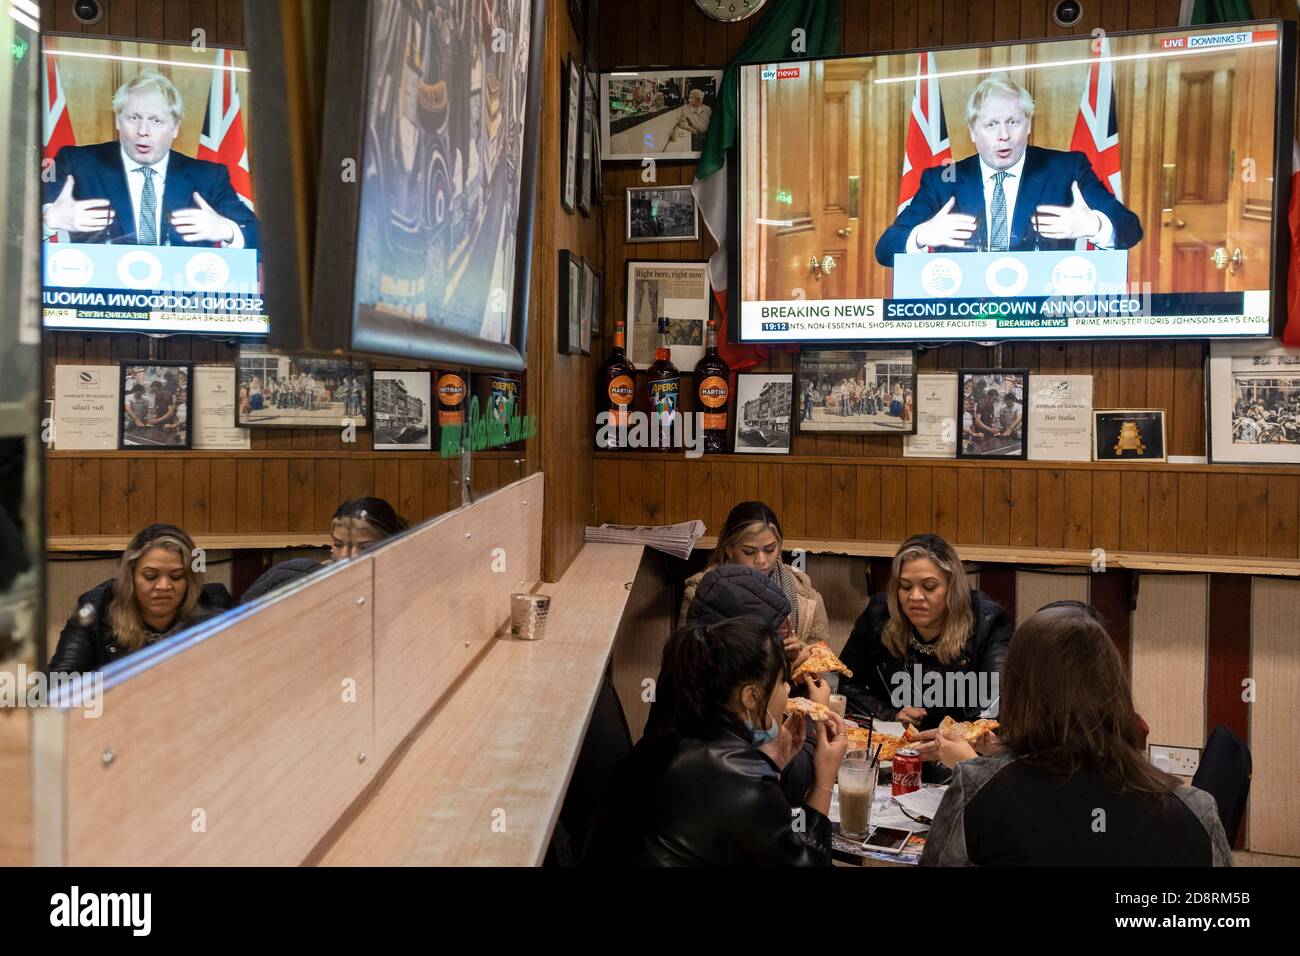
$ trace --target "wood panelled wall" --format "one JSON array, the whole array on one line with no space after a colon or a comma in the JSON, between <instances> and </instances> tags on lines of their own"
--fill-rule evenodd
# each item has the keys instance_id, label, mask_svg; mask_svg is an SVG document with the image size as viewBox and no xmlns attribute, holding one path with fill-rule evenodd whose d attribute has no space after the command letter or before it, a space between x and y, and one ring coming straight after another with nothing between
<instances>
[{"instance_id":1,"label":"wood panelled wall","mask_svg":"<svg viewBox=\"0 0 1300 956\"><path fill-rule=\"evenodd\" d=\"M47 534L84 536L129 534L154 521L177 523L192 533L323 532L337 503L348 497L371 493L388 499L409 522L419 522L460 505L460 462L441 459L436 452L373 452L371 432L357 431L355 443L343 443L340 429L253 429L250 451L132 452L50 452L47 457ZM106 15L96 26L83 26L73 17L71 0L43 4L48 30L191 43L194 29L204 29L208 46L244 45L243 0L102 0ZM236 353L229 343L202 336L178 335L156 340L133 334L59 333L44 336L46 392L51 398L55 364L105 364L151 358L187 361L199 365L234 365ZM482 495L539 468L539 439L534 438L525 452L476 452L471 487ZM550 263L534 260L530 318L534 329L544 316L553 315L554 303L538 296L548 289L540 280ZM552 224L543 201L537 212L537 233ZM529 390L535 384L525 378L526 411L536 411ZM483 404L486 376L477 377L476 388ZM256 163L255 129L250 137Z\"/></svg>"},{"instance_id":2,"label":"wood panelled wall","mask_svg":"<svg viewBox=\"0 0 1300 956\"><path fill-rule=\"evenodd\" d=\"M932 529L958 542L1026 547L1111 548L1140 551L1295 558L1300 547L1300 470L1291 467L1241 468L1200 465L1130 465L958 462L902 458L902 437L795 435L791 456L709 456L692 462L679 456L597 453L596 511L599 521L661 522L700 516L716 531L732 503L757 496L779 507L788 535L889 540ZM925 349L919 359L921 371L953 371L962 367L1028 367L1032 373L1092 374L1095 407L1151 407L1167 409L1167 452L1178 457L1205 455L1204 341L1030 343L991 347L968 344ZM1144 3L1085 0L1083 21L1071 31L1052 22L1050 0L996 0L986 3L928 0L905 4L884 0L837 0L843 4L843 52L870 52L1016 39L1090 34L1096 26L1112 31L1177 26L1179 0ZM630 0L602 25L603 62L609 67L658 64L723 65L733 56L756 20L725 26L703 18L689 0ZM604 168L606 261L606 326L625 310L625 262L630 259L704 259L716 249L705 228L695 243L625 244L625 188L642 185L640 166L623 162ZM659 163L657 173L661 184L691 183L694 163ZM758 370L794 371L798 351L774 348ZM1255 16L1296 18L1295 6L1272 0L1253 0ZM694 395L687 375L684 410L693 410Z\"/></svg>"},{"instance_id":3,"label":"wood panelled wall","mask_svg":"<svg viewBox=\"0 0 1300 956\"><path fill-rule=\"evenodd\" d=\"M557 307L559 254L563 249L583 258L603 277L602 289L616 280L604 268L601 206L593 207L590 216L566 212L560 203L561 121L562 85L570 54L577 63L597 63L598 49L586 50L583 37L577 36L565 0L548 0L548 23L541 106L543 120L538 171L538 224L533 255L533 295L528 367L541 382L538 398L541 468L546 475L546 509L544 519L543 580L558 581L583 546L583 530L593 519L594 375L608 339L603 335L593 339L590 356L559 354L558 347ZM616 20L621 12L621 0L605 4L607 19Z\"/></svg>"}]
</instances>

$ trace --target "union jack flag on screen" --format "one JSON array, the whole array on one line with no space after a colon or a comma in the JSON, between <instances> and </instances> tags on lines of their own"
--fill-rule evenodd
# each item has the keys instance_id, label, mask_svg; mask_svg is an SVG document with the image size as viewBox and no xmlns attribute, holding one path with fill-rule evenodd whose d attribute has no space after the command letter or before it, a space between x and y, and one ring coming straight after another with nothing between
<instances>
[{"instance_id":1,"label":"union jack flag on screen","mask_svg":"<svg viewBox=\"0 0 1300 956\"><path fill-rule=\"evenodd\" d=\"M952 157L933 53L923 51L919 56L914 95L906 137L898 206L899 213L909 204L919 188L922 174L925 169L951 162Z\"/></svg>"},{"instance_id":2,"label":"union jack flag on screen","mask_svg":"<svg viewBox=\"0 0 1300 956\"><path fill-rule=\"evenodd\" d=\"M1118 200L1123 200L1120 169L1120 156L1114 73L1108 38L1103 37L1093 43L1093 60L1089 66L1078 115L1070 144L1070 150L1085 152L1096 175Z\"/></svg>"},{"instance_id":3,"label":"union jack flag on screen","mask_svg":"<svg viewBox=\"0 0 1300 956\"><path fill-rule=\"evenodd\" d=\"M46 55L45 60L46 69L43 126L43 158L52 160L62 147L76 144L65 95L58 68L57 57Z\"/></svg>"},{"instance_id":4,"label":"union jack flag on screen","mask_svg":"<svg viewBox=\"0 0 1300 956\"><path fill-rule=\"evenodd\" d=\"M196 158L222 164L229 170L232 185L239 197L250 209L254 208L253 191L235 72L233 51L228 50L216 50L216 63Z\"/></svg>"}]
</instances>

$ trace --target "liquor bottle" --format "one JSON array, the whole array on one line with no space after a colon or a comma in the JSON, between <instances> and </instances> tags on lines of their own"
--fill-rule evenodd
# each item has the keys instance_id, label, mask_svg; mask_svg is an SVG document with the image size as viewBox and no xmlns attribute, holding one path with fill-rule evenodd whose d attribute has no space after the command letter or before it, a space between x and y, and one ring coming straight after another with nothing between
<instances>
[{"instance_id":1,"label":"liquor bottle","mask_svg":"<svg viewBox=\"0 0 1300 956\"><path fill-rule=\"evenodd\" d=\"M727 451L727 432L729 401L729 385L730 367L718 352L716 319L710 318L707 323L706 352L697 364L694 371L699 409L702 413L703 451L707 453L719 453Z\"/></svg>"},{"instance_id":2,"label":"liquor bottle","mask_svg":"<svg viewBox=\"0 0 1300 956\"><path fill-rule=\"evenodd\" d=\"M465 423L466 410L465 408L468 391L466 380L467 376L463 370L443 372L439 374L436 388L438 407L438 420L440 426L461 425Z\"/></svg>"},{"instance_id":3,"label":"liquor bottle","mask_svg":"<svg viewBox=\"0 0 1300 956\"><path fill-rule=\"evenodd\" d=\"M494 373L491 377L491 384L488 402L488 417L495 422L499 422L502 433L509 433L511 417L522 420L523 412L521 383L518 377L509 373ZM521 450L524 446L523 441L511 441L493 447L502 450Z\"/></svg>"},{"instance_id":4,"label":"liquor bottle","mask_svg":"<svg viewBox=\"0 0 1300 956\"><path fill-rule=\"evenodd\" d=\"M671 351L668 337L669 319L661 314L658 323L658 338L655 359L648 371L648 391L650 415L650 449L669 451L678 441L676 415L679 410L680 386L680 373L671 360Z\"/></svg>"},{"instance_id":5,"label":"liquor bottle","mask_svg":"<svg viewBox=\"0 0 1300 956\"><path fill-rule=\"evenodd\" d=\"M613 347L598 376L599 392L596 405L597 413L604 411L608 413L607 429L597 431L597 447L607 449L626 448L627 429L630 425L629 417L635 398L635 367L627 358L625 352L625 320L617 319L614 324Z\"/></svg>"}]
</instances>

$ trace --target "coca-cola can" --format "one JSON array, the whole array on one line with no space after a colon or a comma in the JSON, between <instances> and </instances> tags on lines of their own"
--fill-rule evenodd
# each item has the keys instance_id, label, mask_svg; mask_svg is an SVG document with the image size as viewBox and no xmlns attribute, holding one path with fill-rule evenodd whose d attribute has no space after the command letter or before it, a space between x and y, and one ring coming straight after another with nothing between
<instances>
[{"instance_id":1,"label":"coca-cola can","mask_svg":"<svg viewBox=\"0 0 1300 956\"><path fill-rule=\"evenodd\" d=\"M921 781L922 760L918 752L911 749L901 749L895 753L892 763L892 792L893 796L914 792L920 789Z\"/></svg>"}]
</instances>

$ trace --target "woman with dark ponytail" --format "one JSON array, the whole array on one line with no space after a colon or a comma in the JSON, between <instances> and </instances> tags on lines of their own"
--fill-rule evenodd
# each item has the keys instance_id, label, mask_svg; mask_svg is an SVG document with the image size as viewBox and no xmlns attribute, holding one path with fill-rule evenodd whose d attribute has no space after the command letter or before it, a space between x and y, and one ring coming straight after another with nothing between
<instances>
[{"instance_id":1,"label":"woman with dark ponytail","mask_svg":"<svg viewBox=\"0 0 1300 956\"><path fill-rule=\"evenodd\" d=\"M356 556L384 539L408 530L408 524L384 498L365 496L344 501L336 510L331 520L331 552L329 561L322 562L312 558L293 558L275 565L259 576L240 598L240 604L248 603L330 565Z\"/></svg>"},{"instance_id":2,"label":"woman with dark ponytail","mask_svg":"<svg viewBox=\"0 0 1300 956\"><path fill-rule=\"evenodd\" d=\"M750 619L732 619L709 625L689 625L678 630L665 646L660 677L674 689L655 731L643 738L617 771L598 820L587 862L610 865L830 865L830 824L827 818L832 788L847 746L838 716L817 724L813 780L799 813L794 813L780 785L781 770L804 744L805 718L783 715L789 692L789 670L781 639L775 629Z\"/></svg>"}]
</instances>

